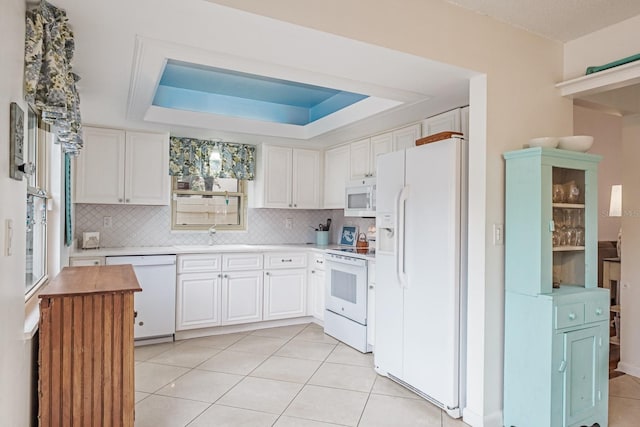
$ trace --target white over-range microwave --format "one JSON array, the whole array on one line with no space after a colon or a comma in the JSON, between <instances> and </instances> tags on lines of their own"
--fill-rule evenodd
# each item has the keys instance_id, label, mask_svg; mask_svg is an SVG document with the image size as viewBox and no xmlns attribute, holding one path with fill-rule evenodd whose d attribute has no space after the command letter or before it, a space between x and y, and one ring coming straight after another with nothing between
<instances>
[{"instance_id":1,"label":"white over-range microwave","mask_svg":"<svg viewBox=\"0 0 640 427\"><path fill-rule=\"evenodd\" d=\"M345 192L345 205L344 216L357 217L375 217L376 209L376 178L373 177L351 181L347 184Z\"/></svg>"}]
</instances>

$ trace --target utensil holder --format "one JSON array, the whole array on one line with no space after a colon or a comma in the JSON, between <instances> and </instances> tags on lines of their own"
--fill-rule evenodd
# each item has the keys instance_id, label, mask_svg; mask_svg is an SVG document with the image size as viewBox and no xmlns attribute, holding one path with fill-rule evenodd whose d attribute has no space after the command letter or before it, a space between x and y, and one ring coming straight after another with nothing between
<instances>
[{"instance_id":1,"label":"utensil holder","mask_svg":"<svg viewBox=\"0 0 640 427\"><path fill-rule=\"evenodd\" d=\"M316 231L316 244L319 245L328 245L329 243L329 231Z\"/></svg>"}]
</instances>

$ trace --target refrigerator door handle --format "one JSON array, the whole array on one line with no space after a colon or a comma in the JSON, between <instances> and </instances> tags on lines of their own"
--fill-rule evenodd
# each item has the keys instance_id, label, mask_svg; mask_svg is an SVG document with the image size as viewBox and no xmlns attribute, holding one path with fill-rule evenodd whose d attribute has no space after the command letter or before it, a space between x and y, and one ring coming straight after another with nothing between
<instances>
[{"instance_id":1,"label":"refrigerator door handle","mask_svg":"<svg viewBox=\"0 0 640 427\"><path fill-rule=\"evenodd\" d=\"M398 196L397 203L397 226L398 234L396 240L397 244L396 253L396 271L398 280L400 287L405 289L408 287L406 271L405 270L405 204L408 197L409 190L409 186L403 187Z\"/></svg>"}]
</instances>

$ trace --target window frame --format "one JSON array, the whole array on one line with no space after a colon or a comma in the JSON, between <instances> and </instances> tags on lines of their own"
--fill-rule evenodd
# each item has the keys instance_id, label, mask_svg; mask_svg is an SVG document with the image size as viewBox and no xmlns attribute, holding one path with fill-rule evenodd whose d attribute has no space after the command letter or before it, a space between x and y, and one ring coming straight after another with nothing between
<instances>
[{"instance_id":1,"label":"window frame","mask_svg":"<svg viewBox=\"0 0 640 427\"><path fill-rule=\"evenodd\" d=\"M48 145L42 133L44 130L40 115L35 107L27 105L27 135L28 135L26 147L28 161L33 161L35 168L35 176L32 178L26 175L27 185L27 190L25 196L25 203L29 196L43 198L45 215L44 230L44 235L42 240L43 248L43 275L29 288L26 287L26 243L27 231L25 227L25 301L28 301L49 280L49 238L50 228L48 222L48 206L50 202L48 172L49 168ZM31 126L32 122L34 125L32 130ZM29 184L34 183L35 187ZM35 254L35 247L33 251Z\"/></svg>"},{"instance_id":2,"label":"window frame","mask_svg":"<svg viewBox=\"0 0 640 427\"><path fill-rule=\"evenodd\" d=\"M246 180L237 180L238 184L238 192L182 190L177 189L178 176L172 176L171 183L171 231L207 231L213 225L215 225L217 231L247 231L247 218L248 186ZM186 225L180 224L176 224L177 206L176 200L178 195L226 196L227 195L230 197L239 197L239 210L240 222L238 225L213 224L207 224L203 225L193 224Z\"/></svg>"}]
</instances>

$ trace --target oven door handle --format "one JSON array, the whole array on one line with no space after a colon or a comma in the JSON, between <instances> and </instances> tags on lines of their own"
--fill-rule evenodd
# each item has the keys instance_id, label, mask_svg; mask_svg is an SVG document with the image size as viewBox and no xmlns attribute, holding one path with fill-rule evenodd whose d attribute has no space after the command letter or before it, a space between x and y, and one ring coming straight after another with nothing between
<instances>
[{"instance_id":1,"label":"oven door handle","mask_svg":"<svg viewBox=\"0 0 640 427\"><path fill-rule=\"evenodd\" d=\"M405 268L405 206L409 191L409 186L404 186L400 192L397 199L397 224L396 253L396 271L398 282L400 287L406 289L408 288L408 283Z\"/></svg>"}]
</instances>

